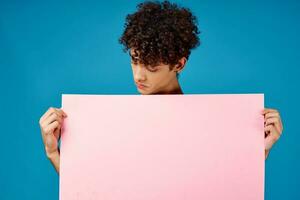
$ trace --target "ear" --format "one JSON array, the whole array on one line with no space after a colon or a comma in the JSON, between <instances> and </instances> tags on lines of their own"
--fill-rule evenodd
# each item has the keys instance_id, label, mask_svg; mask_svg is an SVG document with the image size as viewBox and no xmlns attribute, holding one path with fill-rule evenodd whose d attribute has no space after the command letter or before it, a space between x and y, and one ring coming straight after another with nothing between
<instances>
[{"instance_id":1,"label":"ear","mask_svg":"<svg viewBox=\"0 0 300 200\"><path fill-rule=\"evenodd\" d=\"M183 69L184 68L187 61L188 60L184 57L183 57L177 62L179 63L174 66L174 71L178 73L180 73Z\"/></svg>"}]
</instances>

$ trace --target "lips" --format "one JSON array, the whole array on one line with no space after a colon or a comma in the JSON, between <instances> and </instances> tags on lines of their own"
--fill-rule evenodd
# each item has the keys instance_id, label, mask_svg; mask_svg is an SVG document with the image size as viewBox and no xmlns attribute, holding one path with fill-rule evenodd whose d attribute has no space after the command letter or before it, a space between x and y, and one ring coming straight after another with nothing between
<instances>
[{"instance_id":1,"label":"lips","mask_svg":"<svg viewBox=\"0 0 300 200\"><path fill-rule=\"evenodd\" d=\"M147 86L143 84L138 83L136 82L137 87L141 89L148 87Z\"/></svg>"}]
</instances>

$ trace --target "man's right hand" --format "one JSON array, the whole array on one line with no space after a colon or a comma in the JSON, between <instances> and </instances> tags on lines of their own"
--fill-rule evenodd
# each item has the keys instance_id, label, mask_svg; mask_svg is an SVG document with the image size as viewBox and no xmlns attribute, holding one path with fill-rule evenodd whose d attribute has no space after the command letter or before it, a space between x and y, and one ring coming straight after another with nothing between
<instances>
[{"instance_id":1,"label":"man's right hand","mask_svg":"<svg viewBox=\"0 0 300 200\"><path fill-rule=\"evenodd\" d=\"M40 119L39 122L42 136L45 148L46 154L49 158L53 155L57 155L58 153L58 142L60 138L62 124L65 117L67 117L66 113L61 109L52 107L50 107L44 114Z\"/></svg>"}]
</instances>

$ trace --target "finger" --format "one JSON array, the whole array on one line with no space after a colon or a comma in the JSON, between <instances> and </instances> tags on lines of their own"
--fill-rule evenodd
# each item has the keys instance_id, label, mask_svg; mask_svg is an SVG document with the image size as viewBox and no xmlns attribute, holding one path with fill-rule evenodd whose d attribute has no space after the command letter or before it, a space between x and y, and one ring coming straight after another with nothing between
<instances>
[{"instance_id":1,"label":"finger","mask_svg":"<svg viewBox=\"0 0 300 200\"><path fill-rule=\"evenodd\" d=\"M272 117L268 118L264 121L266 121L266 125L273 123L278 123L279 122L279 118L277 117Z\"/></svg>"},{"instance_id":2,"label":"finger","mask_svg":"<svg viewBox=\"0 0 300 200\"><path fill-rule=\"evenodd\" d=\"M55 109L65 117L67 117L67 114L61 109Z\"/></svg>"},{"instance_id":3,"label":"finger","mask_svg":"<svg viewBox=\"0 0 300 200\"><path fill-rule=\"evenodd\" d=\"M270 125L266 127L265 126L265 131L267 131L271 133L266 135L268 136L265 137L265 146L266 150L269 150L273 145L279 138L280 136L276 131L274 127L275 126Z\"/></svg>"},{"instance_id":4,"label":"finger","mask_svg":"<svg viewBox=\"0 0 300 200\"><path fill-rule=\"evenodd\" d=\"M270 125L264 128L265 132L269 132L266 137L272 137L274 139L278 140L280 136L280 135L276 130L274 127L275 126Z\"/></svg>"},{"instance_id":5,"label":"finger","mask_svg":"<svg viewBox=\"0 0 300 200\"><path fill-rule=\"evenodd\" d=\"M41 122L45 120L47 118L54 112L56 111L54 107L50 107L41 118L40 121Z\"/></svg>"},{"instance_id":6,"label":"finger","mask_svg":"<svg viewBox=\"0 0 300 200\"><path fill-rule=\"evenodd\" d=\"M54 121L58 121L60 124L62 121L62 116L55 112L53 113L46 119L45 120L42 124L42 127L44 127L48 125Z\"/></svg>"},{"instance_id":7,"label":"finger","mask_svg":"<svg viewBox=\"0 0 300 200\"><path fill-rule=\"evenodd\" d=\"M279 112L277 110L268 108L266 108L260 113L264 114L272 112Z\"/></svg>"},{"instance_id":8,"label":"finger","mask_svg":"<svg viewBox=\"0 0 300 200\"><path fill-rule=\"evenodd\" d=\"M53 130L59 126L59 122L57 121L55 121L53 122L46 127L44 131L46 133L44 134L48 134L53 133Z\"/></svg>"},{"instance_id":9,"label":"finger","mask_svg":"<svg viewBox=\"0 0 300 200\"><path fill-rule=\"evenodd\" d=\"M50 121L49 123L49 119L51 119L53 120L53 115L58 117L61 118L62 117L62 113L57 111L56 108L52 108L55 109L51 111L53 111L50 115L45 118L43 122L41 122L42 125L46 125L50 123L51 123L51 120Z\"/></svg>"},{"instance_id":10,"label":"finger","mask_svg":"<svg viewBox=\"0 0 300 200\"><path fill-rule=\"evenodd\" d=\"M282 130L282 123L279 113L269 113L265 115L264 122L265 122L265 124L268 119L277 118L278 119L279 127L278 126L279 130L281 128Z\"/></svg>"},{"instance_id":11,"label":"finger","mask_svg":"<svg viewBox=\"0 0 300 200\"><path fill-rule=\"evenodd\" d=\"M265 114L265 119L273 117L277 117L280 118L280 116L278 112L273 112Z\"/></svg>"},{"instance_id":12,"label":"finger","mask_svg":"<svg viewBox=\"0 0 300 200\"><path fill-rule=\"evenodd\" d=\"M270 132L270 133L274 131L276 131L274 125L268 125L264 127L264 131L266 132Z\"/></svg>"},{"instance_id":13,"label":"finger","mask_svg":"<svg viewBox=\"0 0 300 200\"><path fill-rule=\"evenodd\" d=\"M280 119L276 117L274 117L266 119L266 121L265 125L268 125L273 124L276 128L279 133L280 133L282 132L281 123Z\"/></svg>"}]
</instances>

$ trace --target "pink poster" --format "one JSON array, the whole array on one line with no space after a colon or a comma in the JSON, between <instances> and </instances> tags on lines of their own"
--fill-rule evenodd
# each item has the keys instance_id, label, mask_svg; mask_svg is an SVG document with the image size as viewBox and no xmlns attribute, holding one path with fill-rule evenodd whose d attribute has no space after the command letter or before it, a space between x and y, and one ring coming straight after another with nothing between
<instances>
[{"instance_id":1,"label":"pink poster","mask_svg":"<svg viewBox=\"0 0 300 200\"><path fill-rule=\"evenodd\" d=\"M150 95L82 95L62 94L62 109L69 115L64 121L61 140L60 181L60 200L205 200L264 200L264 167L265 162L264 141L264 118L260 113L264 107L264 94L220 94Z\"/></svg>"}]
</instances>

